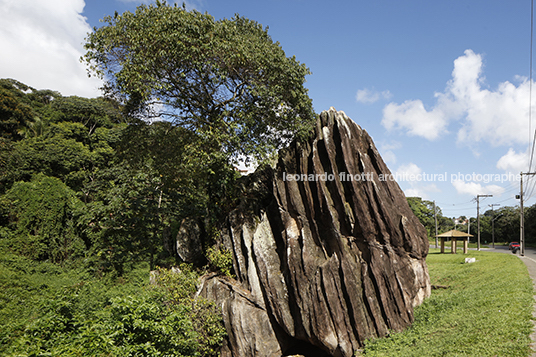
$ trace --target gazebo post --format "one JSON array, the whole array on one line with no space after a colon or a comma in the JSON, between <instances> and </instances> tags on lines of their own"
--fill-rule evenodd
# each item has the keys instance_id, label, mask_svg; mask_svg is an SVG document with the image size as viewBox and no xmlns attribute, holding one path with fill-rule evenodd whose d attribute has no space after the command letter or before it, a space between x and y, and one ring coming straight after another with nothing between
<instances>
[{"instance_id":1,"label":"gazebo post","mask_svg":"<svg viewBox=\"0 0 536 357\"><path fill-rule=\"evenodd\" d=\"M468 238L473 236L467 233L454 230L452 230L435 236L441 239L441 253L445 253L445 238L451 238L451 253L456 254L457 252L456 247L458 238L463 241L463 254L467 254L468 246Z\"/></svg>"}]
</instances>

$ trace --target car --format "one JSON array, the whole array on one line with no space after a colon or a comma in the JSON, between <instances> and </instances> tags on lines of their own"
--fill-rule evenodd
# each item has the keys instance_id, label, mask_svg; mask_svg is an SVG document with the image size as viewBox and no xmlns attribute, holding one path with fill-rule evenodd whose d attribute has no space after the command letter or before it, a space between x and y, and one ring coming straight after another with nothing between
<instances>
[{"instance_id":1,"label":"car","mask_svg":"<svg viewBox=\"0 0 536 357\"><path fill-rule=\"evenodd\" d=\"M511 242L509 245L509 250L515 250L519 249L520 245L518 242Z\"/></svg>"}]
</instances>

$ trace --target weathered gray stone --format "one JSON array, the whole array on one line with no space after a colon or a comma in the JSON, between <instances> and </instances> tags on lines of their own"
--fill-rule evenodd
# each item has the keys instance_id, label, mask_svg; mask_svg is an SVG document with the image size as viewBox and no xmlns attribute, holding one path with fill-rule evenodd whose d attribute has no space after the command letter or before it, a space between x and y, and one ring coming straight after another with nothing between
<instances>
[{"instance_id":1,"label":"weathered gray stone","mask_svg":"<svg viewBox=\"0 0 536 357\"><path fill-rule=\"evenodd\" d=\"M176 239L176 251L178 256L185 262L197 264L205 260L203 251L202 226L197 219L191 218L182 219Z\"/></svg>"},{"instance_id":2,"label":"weathered gray stone","mask_svg":"<svg viewBox=\"0 0 536 357\"><path fill-rule=\"evenodd\" d=\"M223 315L225 327L229 335L229 337L221 352L221 357L232 356L281 356L281 349L279 340L276 336L265 307L258 304L258 300L252 297L250 292L244 289L235 281L214 275L209 275L202 279L202 287L198 293L207 298L215 302L221 308Z\"/></svg>"},{"instance_id":3,"label":"weathered gray stone","mask_svg":"<svg viewBox=\"0 0 536 357\"><path fill-rule=\"evenodd\" d=\"M202 295L216 301L222 308L229 339L224 356L278 356L291 354L351 357L362 345L365 339L385 335L391 330L400 331L412 323L414 307L430 294L430 284L425 260L428 250L426 231L413 214L398 184L387 176L390 172L377 151L369 135L343 113L331 109L321 114L313 137L307 142L294 142L281 154L276 169L266 168L244 178L244 199L229 216L223 229L222 244L233 252L236 281L215 277L205 280L200 291Z\"/></svg>"}]
</instances>

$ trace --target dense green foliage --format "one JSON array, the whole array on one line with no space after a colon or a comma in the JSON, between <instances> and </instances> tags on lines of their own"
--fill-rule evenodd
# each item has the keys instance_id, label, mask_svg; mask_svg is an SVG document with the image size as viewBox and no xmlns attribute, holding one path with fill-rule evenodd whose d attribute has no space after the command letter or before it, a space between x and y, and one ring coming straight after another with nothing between
<instances>
[{"instance_id":1,"label":"dense green foliage","mask_svg":"<svg viewBox=\"0 0 536 357\"><path fill-rule=\"evenodd\" d=\"M533 287L525 265L519 258L510 254L471 251L470 257L476 257L476 263L463 264L465 256L448 254L438 254L437 250L432 250L427 259L432 284L446 286L447 289L432 290L432 294L415 312L415 321L409 329L400 333L393 333L390 337L367 342L364 352L365 356L500 356L508 357L529 355L529 336L532 331Z\"/></svg>"},{"instance_id":2,"label":"dense green foliage","mask_svg":"<svg viewBox=\"0 0 536 357\"><path fill-rule=\"evenodd\" d=\"M84 256L84 242L75 232L76 218L73 213L79 211L82 204L73 191L57 178L38 173L30 182L19 181L15 183L8 191L3 199L9 207L10 214L17 218L10 224L13 228L10 234L9 245L12 251L36 260L49 260L56 263L61 263L68 259Z\"/></svg>"},{"instance_id":3,"label":"dense green foliage","mask_svg":"<svg viewBox=\"0 0 536 357\"><path fill-rule=\"evenodd\" d=\"M88 35L85 58L91 72L104 76L107 98L64 97L59 93L48 90L39 91L13 80L0 80L0 124L3 131L0 140L0 206L2 233L14 251L34 259L62 262L69 258L86 257L86 263L94 272L123 274L130 264L147 261L151 268L175 263L172 239L183 218L198 217L208 224L207 231L234 202L237 173L233 166L239 158L264 159L291 139L307 135L315 118L304 82L309 70L293 57L286 57L280 45L272 40L262 25L242 17L218 20L210 16L157 1L155 5L140 5L134 14L129 12L105 18L104 25ZM213 268L221 269L224 255L213 255ZM214 237L209 235L202 249L207 251Z\"/></svg>"},{"instance_id":4,"label":"dense green foliage","mask_svg":"<svg viewBox=\"0 0 536 357\"><path fill-rule=\"evenodd\" d=\"M16 110L0 112L6 135L0 138L0 166L0 303L0 355L25 356L50 355L73 356L105 355L110 356L216 356L225 334L220 315L215 306L200 298L193 298L199 273L184 265L179 273L160 269L156 285L149 285L149 268L176 262L171 249L166 251L163 240L163 231L171 235L175 206L172 193L164 191L162 178L148 161L144 167L134 165L125 145L128 126L124 124L121 106L110 100L99 98L64 97L53 91L39 91L12 80L0 80L0 100L24 111L23 117ZM182 291L179 299L175 291Z\"/></svg>"},{"instance_id":5,"label":"dense green foliage","mask_svg":"<svg viewBox=\"0 0 536 357\"><path fill-rule=\"evenodd\" d=\"M91 72L104 77L106 98L65 97L53 90L37 90L13 79L0 79L0 304L0 355L15 356L216 356L226 334L218 307L195 296L199 275L211 270L232 277L232 254L214 246L218 233L215 222L231 208L237 198L235 180L240 176L233 166L242 158L263 161L291 139L306 137L316 119L304 83L309 70L293 57L287 57L277 42L273 42L264 26L242 17L217 21L210 16L157 1L154 5L140 5L136 11L104 19L104 25L88 35L85 58ZM182 221L192 218L203 223L201 249L206 256L194 267L183 264L176 253L176 236ZM155 271L153 285L149 284L149 270ZM172 272L161 267L181 266Z\"/></svg>"},{"instance_id":6,"label":"dense green foliage","mask_svg":"<svg viewBox=\"0 0 536 357\"><path fill-rule=\"evenodd\" d=\"M156 5L140 5L134 13L127 12L104 18L105 24L87 37L85 60L93 73L105 79L107 90L125 103L130 114L168 119L204 146L197 148L209 155L222 152L232 159L240 155L264 158L297 134L308 136L314 122L311 101L304 86L305 76L311 72L293 57L287 57L278 42L273 42L266 29L256 22L237 15L231 19L216 20L208 14L168 5L165 1L156 1Z\"/></svg>"},{"instance_id":7,"label":"dense green foliage","mask_svg":"<svg viewBox=\"0 0 536 357\"><path fill-rule=\"evenodd\" d=\"M39 356L43 355L66 356L215 356L225 334L220 315L214 305L201 298L193 298L196 288L197 274L185 267L180 271L160 270L155 285L149 285L146 267L132 270L119 281L96 278L83 269L65 269L48 262L36 262L2 250L0 254L0 348L1 356Z\"/></svg>"}]
</instances>

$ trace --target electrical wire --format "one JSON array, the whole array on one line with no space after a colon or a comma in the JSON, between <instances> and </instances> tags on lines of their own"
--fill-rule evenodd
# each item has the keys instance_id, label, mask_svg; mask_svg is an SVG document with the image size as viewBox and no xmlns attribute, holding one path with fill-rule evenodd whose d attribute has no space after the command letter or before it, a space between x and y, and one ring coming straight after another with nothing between
<instances>
[{"instance_id":1,"label":"electrical wire","mask_svg":"<svg viewBox=\"0 0 536 357\"><path fill-rule=\"evenodd\" d=\"M529 172L531 172L533 158L534 156L534 150L536 139L536 130L535 130L533 139L532 144L532 148L531 150L530 138L532 130L531 131L532 111L532 72L533 40L534 6L534 0L531 0L531 23L530 46L529 63L530 61L529 68L529 151L531 152L530 156L529 165Z\"/></svg>"}]
</instances>

